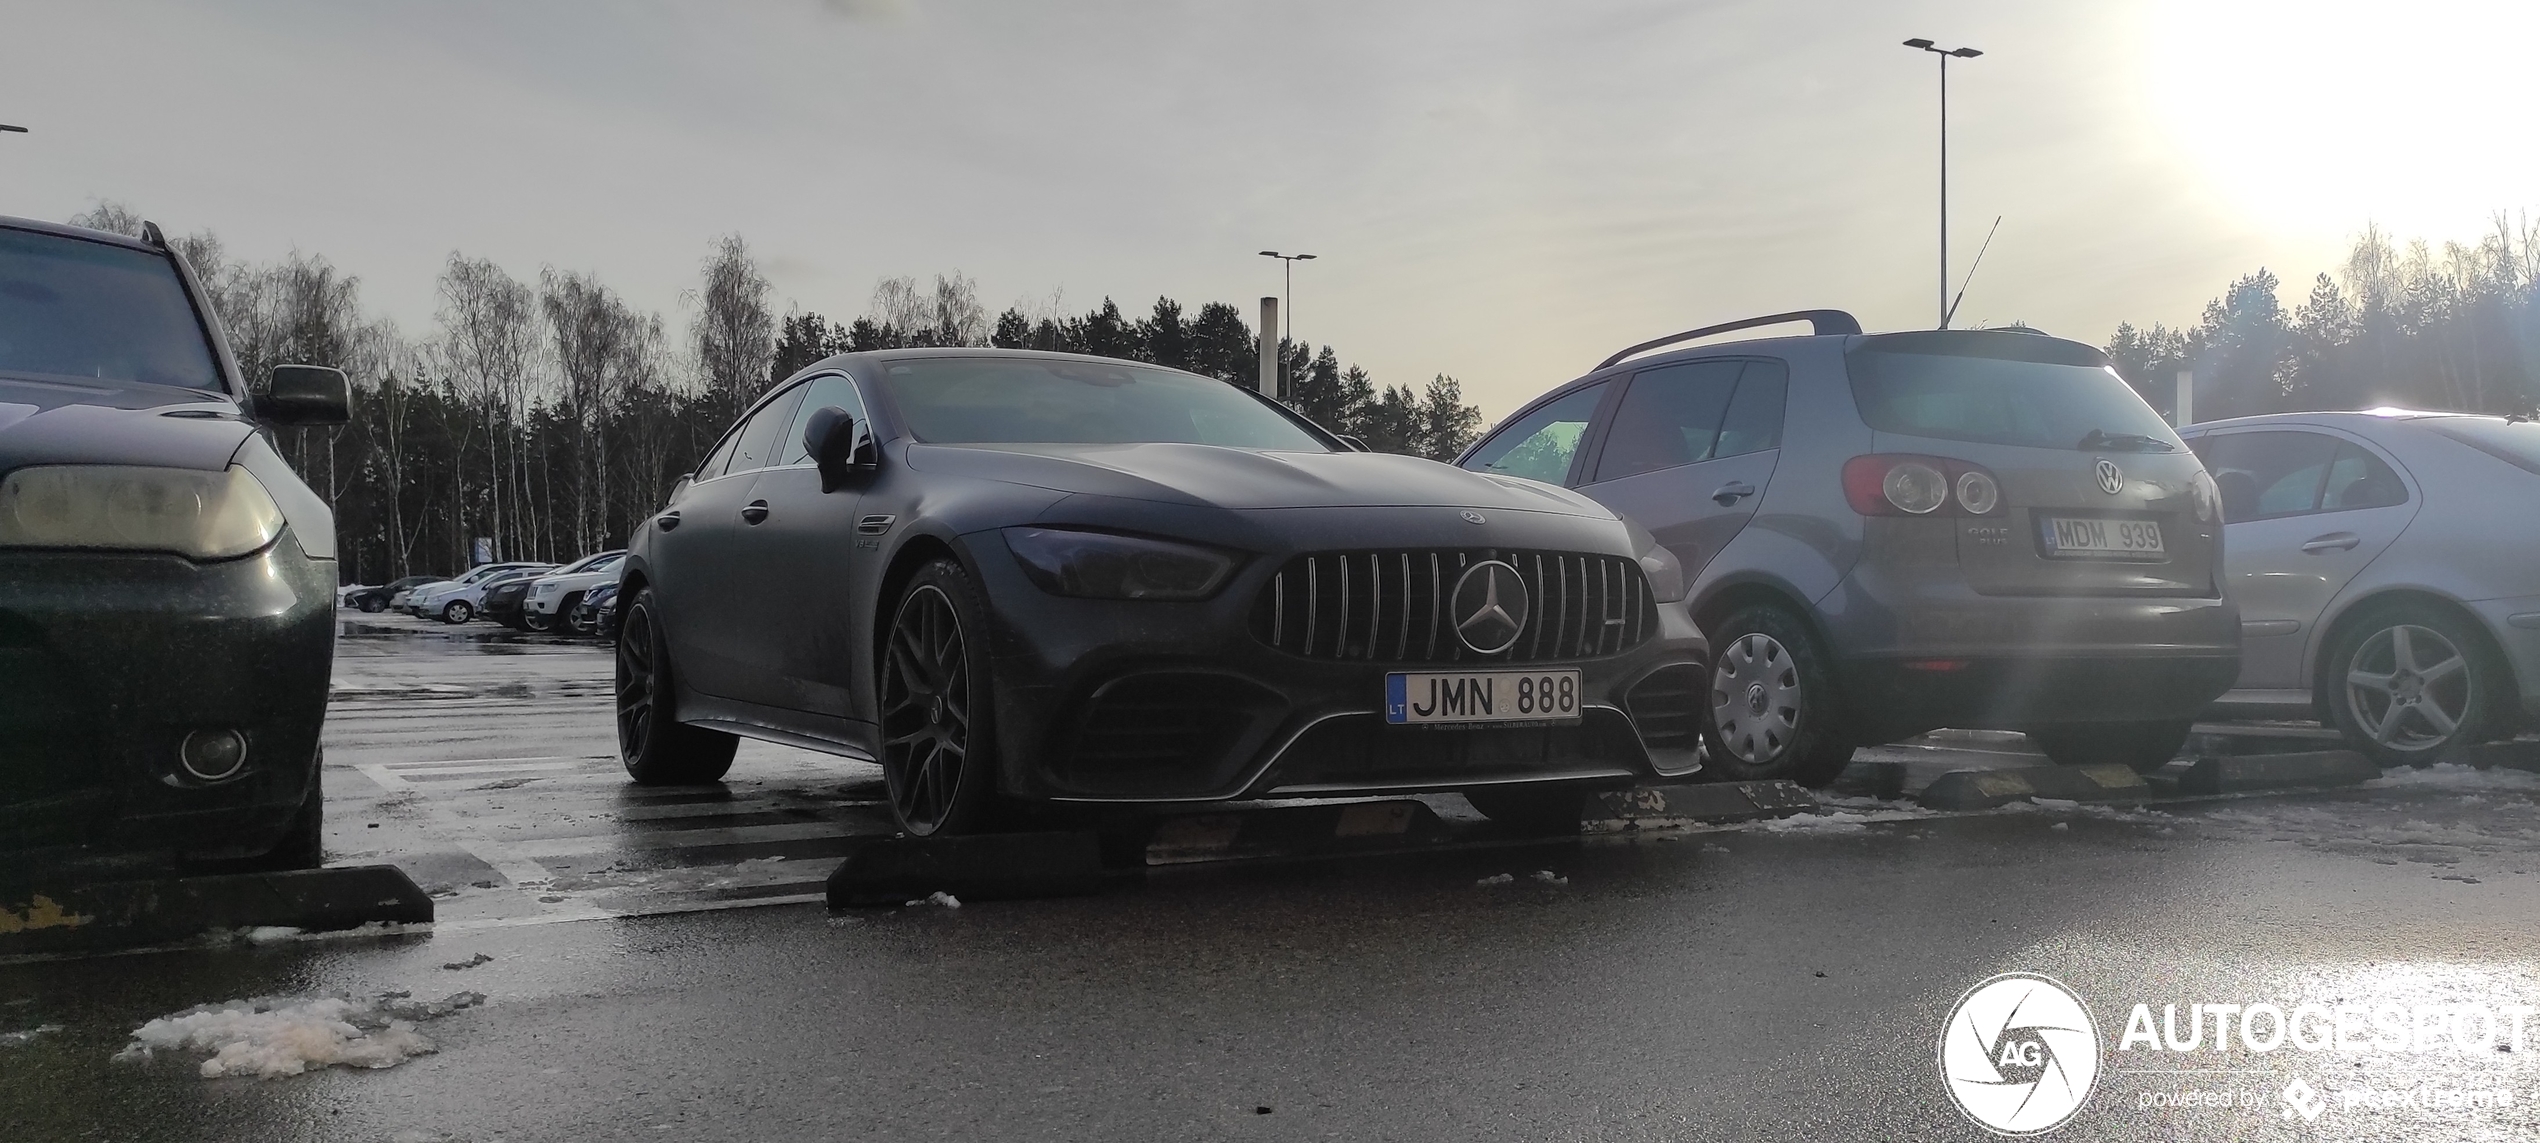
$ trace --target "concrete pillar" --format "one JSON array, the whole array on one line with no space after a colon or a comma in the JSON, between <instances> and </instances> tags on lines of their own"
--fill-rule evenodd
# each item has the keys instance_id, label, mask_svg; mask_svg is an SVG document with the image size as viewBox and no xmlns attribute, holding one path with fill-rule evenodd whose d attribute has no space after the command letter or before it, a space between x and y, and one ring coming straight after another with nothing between
<instances>
[{"instance_id":1,"label":"concrete pillar","mask_svg":"<svg viewBox=\"0 0 2540 1143\"><path fill-rule=\"evenodd\" d=\"M1259 389L1262 394L1273 399L1279 398L1279 333L1278 320L1279 298L1265 295L1260 301L1259 347Z\"/></svg>"}]
</instances>

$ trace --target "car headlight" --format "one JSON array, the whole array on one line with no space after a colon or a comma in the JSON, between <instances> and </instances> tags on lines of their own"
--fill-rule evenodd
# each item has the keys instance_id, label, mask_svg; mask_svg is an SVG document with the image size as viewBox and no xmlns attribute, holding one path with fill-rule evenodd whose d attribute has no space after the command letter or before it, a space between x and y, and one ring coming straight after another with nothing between
<instances>
[{"instance_id":1,"label":"car headlight","mask_svg":"<svg viewBox=\"0 0 2540 1143\"><path fill-rule=\"evenodd\" d=\"M285 518L265 488L244 468L233 466L221 472L138 466L66 465L21 468L0 479L0 546L169 551L200 560L231 558L259 550L279 536Z\"/></svg>"},{"instance_id":2,"label":"car headlight","mask_svg":"<svg viewBox=\"0 0 2540 1143\"><path fill-rule=\"evenodd\" d=\"M1089 598L1181 601L1205 599L1215 594L1241 563L1240 556L1213 548L1128 535L1055 528L1019 527L1004 529L1005 541L1028 577L1044 590L1058 595Z\"/></svg>"}]
</instances>

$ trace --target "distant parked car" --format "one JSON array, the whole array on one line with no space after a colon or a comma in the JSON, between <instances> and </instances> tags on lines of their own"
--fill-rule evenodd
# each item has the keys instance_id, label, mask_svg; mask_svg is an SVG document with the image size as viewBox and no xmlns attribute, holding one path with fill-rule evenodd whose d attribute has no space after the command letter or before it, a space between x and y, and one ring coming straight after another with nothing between
<instances>
[{"instance_id":1,"label":"distant parked car","mask_svg":"<svg viewBox=\"0 0 2540 1143\"><path fill-rule=\"evenodd\" d=\"M1827 784L1856 749L1941 727L2024 730L2054 761L2160 767L2176 756L2196 715L2239 673L2239 617L2215 581L2221 528L2213 486L2195 457L2093 347L2028 331L1919 331L1868 335L1841 311L1813 311L1732 322L1632 346L1518 411L1458 461L1469 470L1568 486L1644 527L1678 558L1690 582L1690 609L1716 652L1700 710L1711 776ZM1718 343L1636 356L1680 341L1800 320L1816 335Z\"/></svg>"},{"instance_id":2,"label":"distant parked car","mask_svg":"<svg viewBox=\"0 0 2540 1143\"><path fill-rule=\"evenodd\" d=\"M587 591L600 585L617 582L625 552L620 549L586 555L572 564L547 574L529 585L524 623L530 630L546 630L566 621Z\"/></svg>"},{"instance_id":3,"label":"distant parked car","mask_svg":"<svg viewBox=\"0 0 2540 1143\"><path fill-rule=\"evenodd\" d=\"M447 624L462 624L478 617L484 610L484 596L489 590L512 582L532 580L545 571L545 567L534 566L502 572L471 585L462 585L453 590L436 594L433 612Z\"/></svg>"},{"instance_id":4,"label":"distant parked car","mask_svg":"<svg viewBox=\"0 0 2540 1143\"><path fill-rule=\"evenodd\" d=\"M347 590L342 597L342 605L368 613L377 613L387 610L396 597L412 589L427 584L445 581L445 577L430 575L409 575L382 585L372 586L359 586Z\"/></svg>"},{"instance_id":5,"label":"distant parked car","mask_svg":"<svg viewBox=\"0 0 2540 1143\"><path fill-rule=\"evenodd\" d=\"M2371 412L2276 414L2196 425L2186 435L2219 486L2225 520L2228 588L2240 604L2244 652L2239 680L2222 701L2236 711L2315 715L2383 765L2430 764L2461 746L2509 734L2540 712L2540 426L2528 419L2382 410Z\"/></svg>"},{"instance_id":6,"label":"distant parked car","mask_svg":"<svg viewBox=\"0 0 2540 1143\"><path fill-rule=\"evenodd\" d=\"M605 639L614 637L617 625L619 583L610 582L588 590L567 619L568 626L576 633L596 636Z\"/></svg>"},{"instance_id":7,"label":"distant parked car","mask_svg":"<svg viewBox=\"0 0 2540 1143\"><path fill-rule=\"evenodd\" d=\"M531 584L535 582L534 577L520 577L499 581L486 587L481 609L484 617L504 626L517 630L529 630L523 619L526 594Z\"/></svg>"},{"instance_id":8,"label":"distant parked car","mask_svg":"<svg viewBox=\"0 0 2540 1143\"><path fill-rule=\"evenodd\" d=\"M472 619L481 606L481 595L476 591L491 580L522 571L544 572L552 568L552 564L514 562L483 565L453 580L418 587L409 594L404 610L417 616L436 616L450 623L462 623Z\"/></svg>"}]
</instances>

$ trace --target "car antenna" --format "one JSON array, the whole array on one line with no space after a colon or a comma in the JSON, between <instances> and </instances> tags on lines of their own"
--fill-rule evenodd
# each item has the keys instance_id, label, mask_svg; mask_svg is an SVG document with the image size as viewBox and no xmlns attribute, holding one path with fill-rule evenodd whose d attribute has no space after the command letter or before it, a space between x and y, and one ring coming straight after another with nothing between
<instances>
[{"instance_id":1,"label":"car antenna","mask_svg":"<svg viewBox=\"0 0 2540 1143\"><path fill-rule=\"evenodd\" d=\"M1978 256L1971 265L1968 273L1943 317L1940 328L1946 330L1964 296L1967 287L1980 264L2003 217L1998 214L1996 220L1988 231L1987 237L1980 247Z\"/></svg>"}]
</instances>

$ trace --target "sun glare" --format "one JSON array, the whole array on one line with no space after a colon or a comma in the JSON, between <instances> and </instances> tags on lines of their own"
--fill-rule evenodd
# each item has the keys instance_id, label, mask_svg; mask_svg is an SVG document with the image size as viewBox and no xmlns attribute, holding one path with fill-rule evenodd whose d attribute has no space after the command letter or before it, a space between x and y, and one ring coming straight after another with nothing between
<instances>
[{"instance_id":1,"label":"sun glare","mask_svg":"<svg viewBox=\"0 0 2540 1143\"><path fill-rule=\"evenodd\" d=\"M2212 188L2252 217L2275 226L2357 228L2369 219L2402 236L2465 237L2497 210L2540 206L2540 148L2531 147L2530 53L2540 36L2540 4L2528 0L2163 0L2146 28L2144 77L2160 126Z\"/></svg>"}]
</instances>

